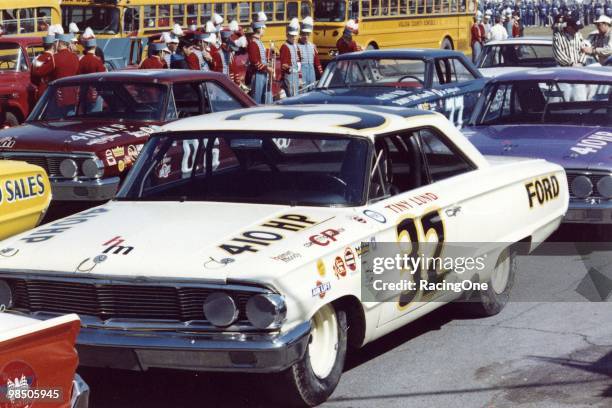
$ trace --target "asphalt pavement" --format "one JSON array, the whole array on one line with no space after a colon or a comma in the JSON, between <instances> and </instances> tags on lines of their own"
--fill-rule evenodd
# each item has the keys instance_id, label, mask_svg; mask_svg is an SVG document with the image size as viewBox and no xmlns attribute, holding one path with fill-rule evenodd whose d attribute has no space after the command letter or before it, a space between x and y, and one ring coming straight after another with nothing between
<instances>
[{"instance_id":1,"label":"asphalt pavement","mask_svg":"<svg viewBox=\"0 0 612 408\"><path fill-rule=\"evenodd\" d=\"M612 256L581 249L569 254L566 247L550 246L539 250L535 256L520 258L514 298L498 316L482 319L470 318L455 305L448 305L350 354L339 386L324 407L496 407L587 407L612 408L612 294L595 290L612 282ZM266 375L197 374L164 370L154 370L144 373L91 369L81 369L81 373L92 388L91 406L95 408L218 407L271 407L263 392ZM592 281L588 272L594 266L610 281ZM608 298L607 302L593 302L593 294Z\"/></svg>"}]
</instances>

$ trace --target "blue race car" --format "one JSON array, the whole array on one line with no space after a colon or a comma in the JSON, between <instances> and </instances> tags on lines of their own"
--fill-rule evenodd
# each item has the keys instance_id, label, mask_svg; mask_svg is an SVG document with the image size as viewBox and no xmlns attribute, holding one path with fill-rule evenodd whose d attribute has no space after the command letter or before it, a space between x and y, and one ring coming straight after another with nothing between
<instances>
[{"instance_id":1,"label":"blue race car","mask_svg":"<svg viewBox=\"0 0 612 408\"><path fill-rule=\"evenodd\" d=\"M307 93L279 101L283 105L306 104L322 104L381 105L417 108L437 111L446 115L457 127L461 127L469 118L486 80L464 55L458 51L428 49L426 50L372 50L341 55L329 63L316 87Z\"/></svg>"},{"instance_id":2,"label":"blue race car","mask_svg":"<svg viewBox=\"0 0 612 408\"><path fill-rule=\"evenodd\" d=\"M566 170L570 193L570 207L563 222L608 225L612 224L612 73L608 67L588 67L584 68L549 68L504 74L492 79L486 86L469 123L462 131L482 153L489 155L530 157L538 157L562 165ZM547 195L546 191L535 191L535 195Z\"/></svg>"}]
</instances>

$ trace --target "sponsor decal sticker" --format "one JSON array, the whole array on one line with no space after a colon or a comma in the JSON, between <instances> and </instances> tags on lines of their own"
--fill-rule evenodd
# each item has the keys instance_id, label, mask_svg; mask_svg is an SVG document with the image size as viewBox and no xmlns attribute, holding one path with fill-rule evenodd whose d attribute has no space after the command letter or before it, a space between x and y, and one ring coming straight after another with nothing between
<instances>
[{"instance_id":1,"label":"sponsor decal sticker","mask_svg":"<svg viewBox=\"0 0 612 408\"><path fill-rule=\"evenodd\" d=\"M317 297L317 296L322 299L325 297L326 292L327 292L331 289L331 285L330 282L325 282L317 281L316 284L315 288L311 289L312 297Z\"/></svg>"},{"instance_id":2,"label":"sponsor decal sticker","mask_svg":"<svg viewBox=\"0 0 612 408\"><path fill-rule=\"evenodd\" d=\"M388 205L384 207L390 210L397 214L401 213L405 211L425 205L438 200L438 196L433 193L424 193L407 199L398 201Z\"/></svg>"},{"instance_id":3,"label":"sponsor decal sticker","mask_svg":"<svg viewBox=\"0 0 612 408\"><path fill-rule=\"evenodd\" d=\"M364 224L368 223L366 222L368 221L364 218L360 216L349 216L350 219L357 222Z\"/></svg>"},{"instance_id":4,"label":"sponsor decal sticker","mask_svg":"<svg viewBox=\"0 0 612 408\"><path fill-rule=\"evenodd\" d=\"M309 241L303 246L308 247L314 245L322 246L326 246L333 242L337 242L337 236L344 231L343 227L338 229L328 229L318 234L313 235L309 237Z\"/></svg>"},{"instance_id":5,"label":"sponsor decal sticker","mask_svg":"<svg viewBox=\"0 0 612 408\"><path fill-rule=\"evenodd\" d=\"M16 139L13 137L3 137L1 138L0 139L0 148L9 149L13 148L14 147L16 143Z\"/></svg>"},{"instance_id":6,"label":"sponsor decal sticker","mask_svg":"<svg viewBox=\"0 0 612 408\"><path fill-rule=\"evenodd\" d=\"M116 159L113 155L111 150L109 148L105 153L106 162L108 166L115 166L117 163Z\"/></svg>"},{"instance_id":7,"label":"sponsor decal sticker","mask_svg":"<svg viewBox=\"0 0 612 408\"><path fill-rule=\"evenodd\" d=\"M212 258L214 257L209 257L209 261L208 259L204 264L204 268L214 270L223 268L228 265L236 261L232 258L223 258L219 260Z\"/></svg>"},{"instance_id":8,"label":"sponsor decal sticker","mask_svg":"<svg viewBox=\"0 0 612 408\"><path fill-rule=\"evenodd\" d=\"M119 160L117 164L117 165L119 172L123 172L125 170L126 166L124 161L123 160Z\"/></svg>"},{"instance_id":9,"label":"sponsor decal sticker","mask_svg":"<svg viewBox=\"0 0 612 408\"><path fill-rule=\"evenodd\" d=\"M272 259L283 262L288 263L298 258L301 258L302 256L301 254L290 251L287 251L279 255L272 257Z\"/></svg>"},{"instance_id":10,"label":"sponsor decal sticker","mask_svg":"<svg viewBox=\"0 0 612 408\"><path fill-rule=\"evenodd\" d=\"M341 277L345 277L347 272L345 263L341 256L339 256L335 258L333 267L334 273L337 279L340 279Z\"/></svg>"},{"instance_id":11,"label":"sponsor decal sticker","mask_svg":"<svg viewBox=\"0 0 612 408\"><path fill-rule=\"evenodd\" d=\"M219 246L223 250L231 255L238 255L247 252L251 252L255 253L277 241L284 239L284 236L279 232L299 232L318 224L316 221L310 219L306 216L298 214L287 214L274 219L267 221L258 228L241 233L240 235Z\"/></svg>"},{"instance_id":12,"label":"sponsor decal sticker","mask_svg":"<svg viewBox=\"0 0 612 408\"><path fill-rule=\"evenodd\" d=\"M382 214L378 212L371 210L367 209L363 211L364 215L380 223L386 223L386 217Z\"/></svg>"},{"instance_id":13,"label":"sponsor decal sticker","mask_svg":"<svg viewBox=\"0 0 612 408\"><path fill-rule=\"evenodd\" d=\"M344 251L344 261L348 269L353 272L356 271L357 267L356 262L356 257L354 252L351 247L346 247Z\"/></svg>"},{"instance_id":14,"label":"sponsor decal sticker","mask_svg":"<svg viewBox=\"0 0 612 408\"><path fill-rule=\"evenodd\" d=\"M125 147L116 147L112 149L111 148L113 157L117 158L121 158L125 156Z\"/></svg>"},{"instance_id":15,"label":"sponsor decal sticker","mask_svg":"<svg viewBox=\"0 0 612 408\"><path fill-rule=\"evenodd\" d=\"M45 195L45 187L43 174L29 176L12 179L8 179L0 185L0 205L4 202L11 204L20 201L31 199Z\"/></svg>"},{"instance_id":16,"label":"sponsor decal sticker","mask_svg":"<svg viewBox=\"0 0 612 408\"><path fill-rule=\"evenodd\" d=\"M15 256L19 251L19 249L13 248L5 248L0 250L0 257L6 257L6 258Z\"/></svg>"},{"instance_id":17,"label":"sponsor decal sticker","mask_svg":"<svg viewBox=\"0 0 612 408\"><path fill-rule=\"evenodd\" d=\"M319 276L324 277L326 274L326 268L324 262L320 259L318 259L317 262L317 271L319 275Z\"/></svg>"},{"instance_id":18,"label":"sponsor decal sticker","mask_svg":"<svg viewBox=\"0 0 612 408\"><path fill-rule=\"evenodd\" d=\"M125 241L122 237L117 236L102 244L105 248L102 253L92 258L87 258L80 263L77 267L77 271L82 272L90 272L99 264L107 260L109 255L128 255L135 249L132 246L122 245Z\"/></svg>"},{"instance_id":19,"label":"sponsor decal sticker","mask_svg":"<svg viewBox=\"0 0 612 408\"><path fill-rule=\"evenodd\" d=\"M533 180L525 184L530 209L533 208L536 203L541 206L548 202L558 198L560 191L558 179L554 175L550 175Z\"/></svg>"}]
</instances>

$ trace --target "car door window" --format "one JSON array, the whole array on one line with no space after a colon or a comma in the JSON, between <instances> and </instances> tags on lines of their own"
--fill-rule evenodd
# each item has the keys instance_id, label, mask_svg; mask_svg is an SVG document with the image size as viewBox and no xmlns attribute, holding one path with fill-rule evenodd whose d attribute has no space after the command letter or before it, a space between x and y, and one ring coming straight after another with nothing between
<instances>
[{"instance_id":1,"label":"car door window","mask_svg":"<svg viewBox=\"0 0 612 408\"><path fill-rule=\"evenodd\" d=\"M457 58L452 58L452 63L454 70L454 75L455 81L461 82L474 80L475 76L472 73L466 66L463 61Z\"/></svg>"},{"instance_id":2,"label":"car door window","mask_svg":"<svg viewBox=\"0 0 612 408\"><path fill-rule=\"evenodd\" d=\"M439 58L435 60L434 64L435 70L434 68L433 85L444 85L449 84L453 82L453 73L452 64L450 60L446 58Z\"/></svg>"},{"instance_id":3,"label":"car door window","mask_svg":"<svg viewBox=\"0 0 612 408\"><path fill-rule=\"evenodd\" d=\"M202 101L199 83L175 83L173 86L173 92L176 109L176 113L178 118L188 117L201 114L202 112Z\"/></svg>"},{"instance_id":4,"label":"car door window","mask_svg":"<svg viewBox=\"0 0 612 408\"><path fill-rule=\"evenodd\" d=\"M448 140L437 132L431 129L423 129L418 131L418 135L421 148L430 180L432 183L461 174L471 171L474 167L466 158L455 149L450 146L452 146Z\"/></svg>"},{"instance_id":5,"label":"car door window","mask_svg":"<svg viewBox=\"0 0 612 408\"><path fill-rule=\"evenodd\" d=\"M208 95L208 101L210 105L210 112L219 112L236 109L239 109L243 107L241 103L233 96L229 94L226 90L216 83L212 82L207 82L206 84Z\"/></svg>"}]
</instances>

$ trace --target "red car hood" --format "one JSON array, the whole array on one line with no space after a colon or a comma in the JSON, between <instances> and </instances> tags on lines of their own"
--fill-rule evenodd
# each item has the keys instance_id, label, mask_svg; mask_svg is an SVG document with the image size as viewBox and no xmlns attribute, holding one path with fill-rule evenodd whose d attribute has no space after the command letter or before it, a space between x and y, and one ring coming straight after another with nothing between
<instances>
[{"instance_id":1,"label":"red car hood","mask_svg":"<svg viewBox=\"0 0 612 408\"><path fill-rule=\"evenodd\" d=\"M0 131L0 151L34 151L57 152L100 152L118 146L144 143L157 125L161 123L114 120L104 120L44 121L32 122L16 127Z\"/></svg>"}]
</instances>

